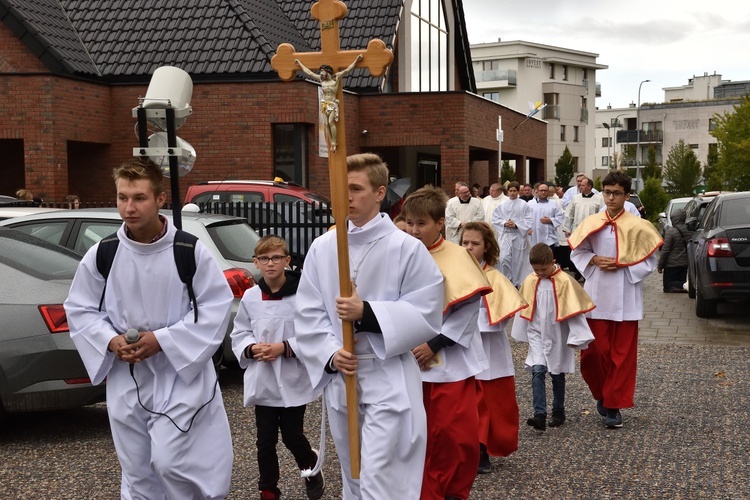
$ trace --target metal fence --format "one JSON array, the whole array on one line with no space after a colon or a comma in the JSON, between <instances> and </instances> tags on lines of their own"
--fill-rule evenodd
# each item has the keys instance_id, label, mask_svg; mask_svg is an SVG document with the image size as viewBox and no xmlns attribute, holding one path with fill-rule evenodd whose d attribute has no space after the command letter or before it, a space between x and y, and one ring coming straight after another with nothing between
<instances>
[{"instance_id":1,"label":"metal fence","mask_svg":"<svg viewBox=\"0 0 750 500\"><path fill-rule=\"evenodd\" d=\"M292 259L292 264L300 268L306 253L315 238L328 231L335 223L329 204L316 205L302 202L254 202L250 203L246 202L229 203L225 202L199 204L202 212L229 215L245 218L253 229L260 235L276 234L286 240Z\"/></svg>"}]
</instances>

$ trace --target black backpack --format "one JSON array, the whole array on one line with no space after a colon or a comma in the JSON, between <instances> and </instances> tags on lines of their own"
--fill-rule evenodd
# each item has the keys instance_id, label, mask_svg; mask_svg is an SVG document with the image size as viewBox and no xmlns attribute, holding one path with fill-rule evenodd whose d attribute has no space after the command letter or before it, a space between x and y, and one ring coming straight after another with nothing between
<instances>
[{"instance_id":1,"label":"black backpack","mask_svg":"<svg viewBox=\"0 0 750 500\"><path fill-rule=\"evenodd\" d=\"M196 236L181 230L176 230L173 246L174 258L180 279L186 285L189 297L193 305L194 311L194 322L198 322L198 307L192 284L192 280L196 272L195 251L195 245L198 239ZM96 260L97 269L105 280L105 284L100 300L99 311L101 311L106 290L106 284L119 244L117 232L100 241L97 251Z\"/></svg>"}]
</instances>

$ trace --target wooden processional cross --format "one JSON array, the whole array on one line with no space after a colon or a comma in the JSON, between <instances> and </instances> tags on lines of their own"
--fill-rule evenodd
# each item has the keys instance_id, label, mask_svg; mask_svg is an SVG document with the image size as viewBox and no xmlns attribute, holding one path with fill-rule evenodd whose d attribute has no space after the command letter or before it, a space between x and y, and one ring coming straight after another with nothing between
<instances>
[{"instance_id":1,"label":"wooden processional cross","mask_svg":"<svg viewBox=\"0 0 750 500\"><path fill-rule=\"evenodd\" d=\"M319 0L311 8L312 17L320 22L321 32L321 52L297 53L291 44L280 44L270 63L283 81L291 81L302 68L296 61L309 68L317 69L324 65L330 66L335 74L348 67L367 68L374 77L381 77L393 60L393 54L381 40L370 40L366 50L340 50L339 21L347 15L347 6L339 0ZM336 137L328 137L329 166L332 209L336 224L340 296L349 298L352 294L347 233L348 204L349 200L342 82L338 81L337 95L338 115L334 128ZM351 464L351 476L359 479L360 463L360 446L358 404L356 375L345 376ZM344 348L349 352L354 352L353 322L342 321Z\"/></svg>"}]
</instances>

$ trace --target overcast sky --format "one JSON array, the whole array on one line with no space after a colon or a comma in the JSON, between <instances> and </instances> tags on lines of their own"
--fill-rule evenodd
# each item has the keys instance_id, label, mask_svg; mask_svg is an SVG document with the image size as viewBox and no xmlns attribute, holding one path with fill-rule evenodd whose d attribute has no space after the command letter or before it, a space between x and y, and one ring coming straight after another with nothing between
<instances>
[{"instance_id":1,"label":"overcast sky","mask_svg":"<svg viewBox=\"0 0 750 500\"><path fill-rule=\"evenodd\" d=\"M600 54L596 62L610 66L605 70L597 70L596 81L601 84L602 97L596 99L596 104L601 110L610 104L614 107L624 107L637 100L639 83L649 78L651 82L642 84L641 102L664 102L663 87L684 86L692 76L717 73L722 75L722 79L735 81L750 80L750 3L746 0L677 1L671 0L632 0L628 2L581 0L462 0L471 44L501 41L523 40Z\"/></svg>"}]
</instances>

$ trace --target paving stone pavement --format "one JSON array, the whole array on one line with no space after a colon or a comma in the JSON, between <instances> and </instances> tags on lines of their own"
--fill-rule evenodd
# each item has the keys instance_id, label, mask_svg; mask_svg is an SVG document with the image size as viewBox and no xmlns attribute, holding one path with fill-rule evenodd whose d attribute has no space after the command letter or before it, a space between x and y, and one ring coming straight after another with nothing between
<instances>
[{"instance_id":1,"label":"paving stone pavement","mask_svg":"<svg viewBox=\"0 0 750 500\"><path fill-rule=\"evenodd\" d=\"M746 312L748 305L721 307L717 319L703 320L694 316L694 302L684 294L662 294L661 276L655 273L647 279L645 289L646 318L641 322L635 408L623 410L624 428L613 430L605 429L579 371L566 377L566 425L539 433L524 424L531 411L530 374L524 370L525 344L512 342L517 398L520 412L519 449L508 457L492 457L492 472L476 477L470 498L479 500L544 498L549 500L606 498L647 499L750 499L750 352L750 318ZM73 411L32 414L9 418L0 429L0 498L109 499L119 497L120 472L111 437L104 403ZM235 454L230 499L258 499L254 411L242 406L242 371L223 370L220 382L231 428ZM292 456L280 443L278 447L282 476L280 485L286 500L307 498ZM324 469L328 485L324 499L341 499L340 470L330 435L326 440L327 457ZM320 430L320 401L308 405L305 428L311 442L317 443ZM551 387L548 383L548 399L551 403Z\"/></svg>"},{"instance_id":2,"label":"paving stone pavement","mask_svg":"<svg viewBox=\"0 0 750 500\"><path fill-rule=\"evenodd\" d=\"M698 318L695 314L695 300L689 298L687 293L663 293L662 276L653 272L647 279L644 286L644 318L639 325L639 341L644 342L662 342L684 344L697 344L739 346L750 346L750 303L727 304L719 304L717 317L710 319Z\"/></svg>"}]
</instances>

